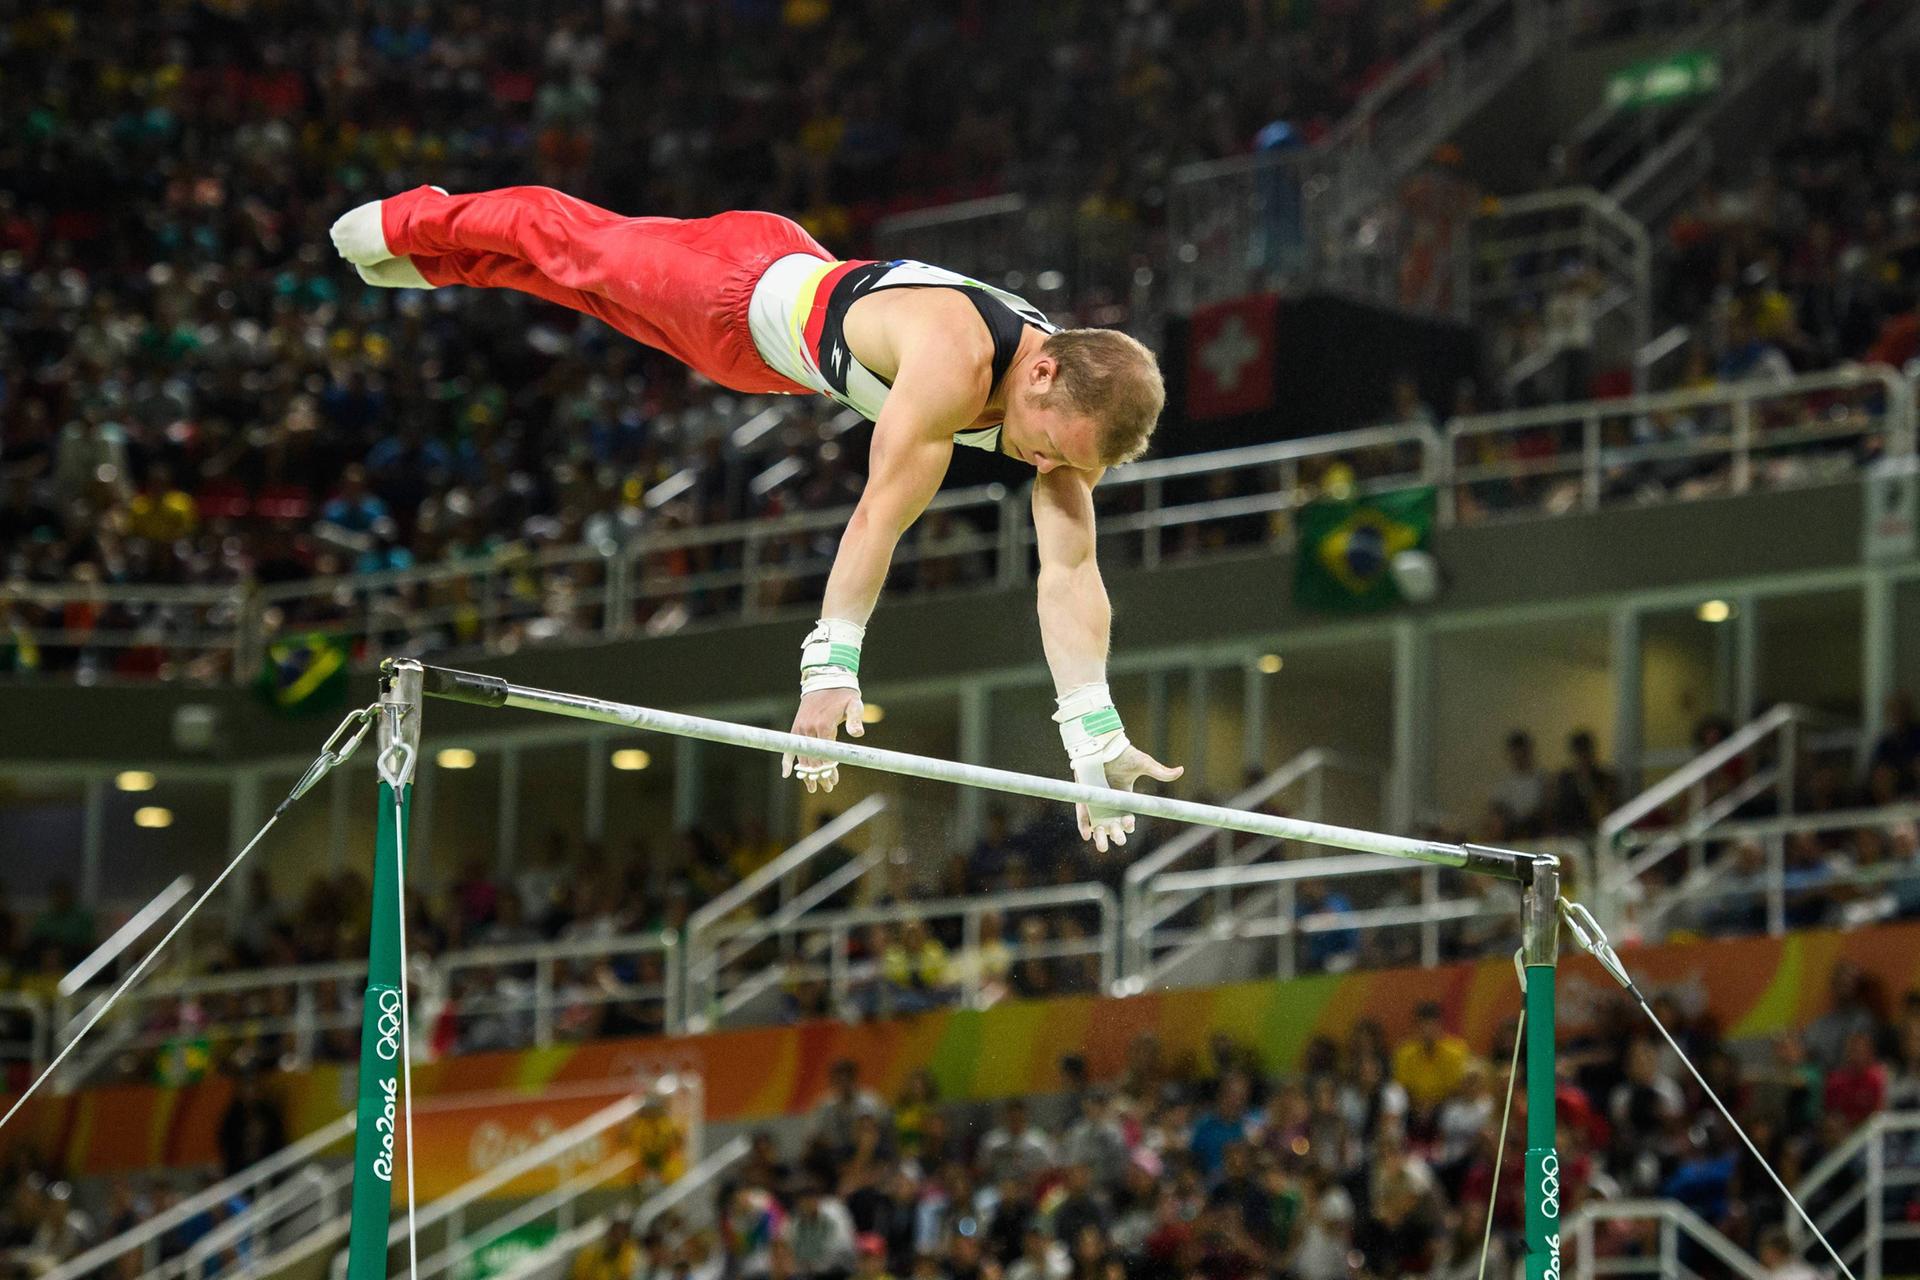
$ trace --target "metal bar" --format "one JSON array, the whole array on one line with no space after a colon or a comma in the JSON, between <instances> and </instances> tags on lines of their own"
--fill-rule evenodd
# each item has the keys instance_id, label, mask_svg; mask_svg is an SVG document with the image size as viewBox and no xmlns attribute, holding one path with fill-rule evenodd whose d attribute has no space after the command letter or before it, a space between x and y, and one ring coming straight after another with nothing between
<instances>
[{"instance_id":1,"label":"metal bar","mask_svg":"<svg viewBox=\"0 0 1920 1280\"><path fill-rule=\"evenodd\" d=\"M777 753L795 753L906 776L996 790L1069 804L1085 803L1122 809L1145 815L1453 867L1518 881L1533 858L1499 850L1418 839L1250 812L1152 795L1083 786L1053 779L816 738L513 684L500 678L425 665L410 659L388 663L392 669L419 669L428 695L490 707L510 707Z\"/></svg>"},{"instance_id":2,"label":"metal bar","mask_svg":"<svg viewBox=\"0 0 1920 1280\"><path fill-rule=\"evenodd\" d=\"M58 991L63 996L70 996L76 993L124 952L192 890L192 878L182 874L131 917L111 936L58 981Z\"/></svg>"}]
</instances>

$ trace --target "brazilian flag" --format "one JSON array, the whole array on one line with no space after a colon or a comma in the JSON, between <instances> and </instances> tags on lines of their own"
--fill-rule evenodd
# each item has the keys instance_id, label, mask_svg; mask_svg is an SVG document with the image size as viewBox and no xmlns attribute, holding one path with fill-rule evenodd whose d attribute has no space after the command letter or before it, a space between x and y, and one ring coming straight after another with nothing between
<instances>
[{"instance_id":1,"label":"brazilian flag","mask_svg":"<svg viewBox=\"0 0 1920 1280\"><path fill-rule=\"evenodd\" d=\"M255 690L274 711L289 715L317 714L340 710L346 703L349 651L342 638L316 632L286 637L268 645Z\"/></svg>"},{"instance_id":2,"label":"brazilian flag","mask_svg":"<svg viewBox=\"0 0 1920 1280\"><path fill-rule=\"evenodd\" d=\"M1394 557L1408 550L1427 549L1434 521L1435 491L1431 486L1362 498L1317 501L1301 509L1297 524L1299 533L1293 598L1301 608L1337 611L1365 611L1389 607L1403 600L1390 570Z\"/></svg>"}]
</instances>

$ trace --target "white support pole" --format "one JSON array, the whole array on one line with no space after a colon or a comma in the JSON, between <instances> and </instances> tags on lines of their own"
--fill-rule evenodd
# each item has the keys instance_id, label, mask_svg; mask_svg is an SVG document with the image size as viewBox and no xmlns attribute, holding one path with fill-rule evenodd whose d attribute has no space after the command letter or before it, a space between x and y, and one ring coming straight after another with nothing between
<instances>
[{"instance_id":1,"label":"white support pole","mask_svg":"<svg viewBox=\"0 0 1920 1280\"><path fill-rule=\"evenodd\" d=\"M701 743L691 739L683 739L675 745L673 760L674 770L672 808L674 829L679 832L692 828L700 822L703 785L703 766Z\"/></svg>"},{"instance_id":2,"label":"white support pole","mask_svg":"<svg viewBox=\"0 0 1920 1280\"><path fill-rule=\"evenodd\" d=\"M1639 773L1642 750L1643 692L1642 648L1643 638L1642 617L1634 605L1624 604L1615 609L1610 620L1611 665L1614 678L1614 752L1623 795L1635 795L1642 789Z\"/></svg>"},{"instance_id":3,"label":"white support pole","mask_svg":"<svg viewBox=\"0 0 1920 1280\"><path fill-rule=\"evenodd\" d=\"M1241 760L1243 774L1265 776L1266 732L1269 677L1250 661L1243 668L1243 724Z\"/></svg>"},{"instance_id":4,"label":"white support pole","mask_svg":"<svg viewBox=\"0 0 1920 1280\"><path fill-rule=\"evenodd\" d=\"M1195 790L1205 790L1213 781L1208 768L1210 715L1210 670L1203 665L1195 665L1189 672L1188 738L1189 742L1185 760L1187 779Z\"/></svg>"},{"instance_id":5,"label":"white support pole","mask_svg":"<svg viewBox=\"0 0 1920 1280\"><path fill-rule=\"evenodd\" d=\"M1432 723L1431 692L1432 637L1430 628L1420 620L1405 617L1395 623L1393 633L1392 759L1386 819L1397 830L1410 830L1428 792L1431 775L1425 726Z\"/></svg>"},{"instance_id":6,"label":"white support pole","mask_svg":"<svg viewBox=\"0 0 1920 1280\"><path fill-rule=\"evenodd\" d=\"M1758 597L1748 594L1736 599L1733 623L1734 639L1733 706L1730 714L1735 723L1744 723L1760 713L1760 692L1762 671L1758 622Z\"/></svg>"},{"instance_id":7,"label":"white support pole","mask_svg":"<svg viewBox=\"0 0 1920 1280\"><path fill-rule=\"evenodd\" d=\"M607 734L594 734L586 741L587 767L583 818L585 839L596 843L603 842L606 836L608 804L607 794L610 753Z\"/></svg>"},{"instance_id":8,"label":"white support pole","mask_svg":"<svg viewBox=\"0 0 1920 1280\"><path fill-rule=\"evenodd\" d=\"M970 764L982 764L989 754L991 719L991 688L983 682L972 681L961 688L958 698L958 744L960 760ZM959 794L956 815L956 828L952 841L959 849L970 850L980 838L985 828L985 793L968 787Z\"/></svg>"},{"instance_id":9,"label":"white support pole","mask_svg":"<svg viewBox=\"0 0 1920 1280\"><path fill-rule=\"evenodd\" d=\"M95 776L87 779L84 795L81 871L77 888L78 899L83 905L93 908L99 907L103 875L106 800L108 781L105 776Z\"/></svg>"},{"instance_id":10,"label":"white support pole","mask_svg":"<svg viewBox=\"0 0 1920 1280\"><path fill-rule=\"evenodd\" d=\"M227 852L230 857L238 852L262 823L261 779L257 770L245 769L236 772L229 781L228 827ZM227 911L230 926L239 926L251 905L248 892L228 894Z\"/></svg>"},{"instance_id":11,"label":"white support pole","mask_svg":"<svg viewBox=\"0 0 1920 1280\"><path fill-rule=\"evenodd\" d=\"M1891 575L1882 567L1868 570L1863 587L1861 638L1861 717L1863 729L1857 763L1862 770L1870 759L1874 745L1885 728L1885 706L1897 683L1897 612L1896 585Z\"/></svg>"},{"instance_id":12,"label":"white support pole","mask_svg":"<svg viewBox=\"0 0 1920 1280\"><path fill-rule=\"evenodd\" d=\"M517 849L520 782L521 778L519 749L512 744L502 748L498 781L496 831L496 871L503 876L510 871Z\"/></svg>"}]
</instances>

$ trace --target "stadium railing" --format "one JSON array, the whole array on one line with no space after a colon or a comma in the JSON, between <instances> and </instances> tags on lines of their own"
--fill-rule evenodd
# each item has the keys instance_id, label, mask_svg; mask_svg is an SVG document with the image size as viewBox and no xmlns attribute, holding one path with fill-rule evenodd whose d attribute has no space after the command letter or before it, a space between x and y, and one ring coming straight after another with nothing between
<instances>
[{"instance_id":1,"label":"stadium railing","mask_svg":"<svg viewBox=\"0 0 1920 1280\"><path fill-rule=\"evenodd\" d=\"M1652 244L1646 228L1609 197L1590 188L1570 188L1490 201L1473 223L1472 305L1475 316L1496 316L1549 296L1567 285L1566 267L1576 263L1593 277L1596 291L1587 303L1594 349L1603 361L1611 355L1633 357L1637 379L1645 370L1639 357L1652 341L1653 289ZM1546 333L1538 347L1522 353L1503 374L1510 392L1566 355L1569 335ZM1636 380L1635 391L1649 389Z\"/></svg>"},{"instance_id":2,"label":"stadium railing","mask_svg":"<svg viewBox=\"0 0 1920 1280\"><path fill-rule=\"evenodd\" d=\"M744 1135L736 1136L699 1162L678 1181L647 1199L632 1215L635 1239L641 1238L654 1221L671 1212L682 1220L704 1221L713 1211L707 1206L721 1181L751 1150L751 1141ZM616 1209L559 1232L553 1239L496 1274L495 1280L563 1280L576 1253L603 1234Z\"/></svg>"},{"instance_id":3,"label":"stadium railing","mask_svg":"<svg viewBox=\"0 0 1920 1280\"><path fill-rule=\"evenodd\" d=\"M636 1005L658 1012L647 1020L664 1029L679 1027L682 985L680 940L671 932L661 931L584 937L535 943L467 948L449 952L424 964L423 973L432 995L451 1001L457 1018L498 1016L524 1025L526 1036L514 1038L541 1049L556 1042L556 1017L570 1006ZM643 963L648 957L658 962L660 974L658 981L633 981L604 973L587 982L567 982L567 970L581 961ZM513 976L511 983L486 982L502 972ZM462 975L476 975L480 982L462 983Z\"/></svg>"},{"instance_id":4,"label":"stadium railing","mask_svg":"<svg viewBox=\"0 0 1920 1280\"><path fill-rule=\"evenodd\" d=\"M1883 1111L1872 1116L1811 1169L1796 1188L1797 1197L1809 1208L1821 1231L1838 1244L1842 1258L1862 1277L1886 1276L1885 1256L1888 1243L1920 1241L1920 1225L1905 1208L1920 1195L1920 1111ZM1810 1235L1797 1217L1788 1217L1789 1233L1803 1252L1811 1245ZM1901 1251L1911 1257L1911 1245Z\"/></svg>"},{"instance_id":5,"label":"stadium railing","mask_svg":"<svg viewBox=\"0 0 1920 1280\"><path fill-rule=\"evenodd\" d=\"M30 996L14 992L0 992L0 1027L15 1031L15 1038L0 1039L0 1063L23 1063L37 1073L50 1058L50 1013L42 1002Z\"/></svg>"},{"instance_id":6,"label":"stadium railing","mask_svg":"<svg viewBox=\"0 0 1920 1280\"><path fill-rule=\"evenodd\" d=\"M863 800L801 840L771 862L698 909L689 917L686 930L686 1008L695 1026L723 1020L736 1009L779 983L779 968L762 964L753 979L739 981L733 971L769 940L776 942L783 960L793 958L796 936L781 930L837 896L850 891L888 856L884 840L875 832L868 831L868 849L862 853L849 853L839 843L868 827L890 809L888 797L877 794ZM745 912L771 932L741 932L728 923ZM725 997L720 992L724 981L728 987Z\"/></svg>"},{"instance_id":7,"label":"stadium railing","mask_svg":"<svg viewBox=\"0 0 1920 1280\"><path fill-rule=\"evenodd\" d=\"M1889 827L1920 823L1920 803L1718 823L1704 834L1723 851L1710 863L1690 865L1682 880L1646 897L1634 912L1632 934L1643 941L1657 941L1679 927L1715 935L1758 924L1768 934L1781 937L1788 929L1792 898L1834 891L1853 899L1841 912L1848 928L1896 915L1920 914L1920 864L1889 851L1886 860L1859 864L1843 846L1841 863L1826 855L1816 868L1789 868L1786 846L1793 837L1876 830L1884 841ZM1758 853L1759 866L1744 865L1745 856Z\"/></svg>"},{"instance_id":8,"label":"stadium railing","mask_svg":"<svg viewBox=\"0 0 1920 1280\"><path fill-rule=\"evenodd\" d=\"M555 1041L555 1015L569 1004L634 1004L659 1012L652 1020L664 1029L679 1027L682 983L679 941L671 933L640 933L507 946L465 948L435 957L415 955L411 967L425 1009L452 1001L454 1017L490 1016L510 1020L524 1032L517 1047L550 1046ZM310 1065L328 1032L357 1033L362 1023L356 998L339 999L367 971L364 962L337 962L158 980L132 989L91 1038L101 1042L73 1059L64 1078L82 1082L120 1053L157 1050L184 1039L211 1045L279 1036L289 1044L289 1062ZM567 965L581 959L604 960L656 956L661 969L660 981L582 986L563 981ZM80 1028L109 989L101 986L60 1001L50 1013L59 1043ZM460 974L492 974L512 970L513 981L463 995Z\"/></svg>"},{"instance_id":9,"label":"stadium railing","mask_svg":"<svg viewBox=\"0 0 1920 1280\"><path fill-rule=\"evenodd\" d=\"M345 1145L352 1137L357 1125L357 1113L353 1109L264 1160L192 1194L126 1232L110 1238L61 1263L45 1273L41 1280L76 1280L108 1270L122 1259L131 1258L134 1274L162 1280L185 1274L184 1258L163 1259L162 1251L168 1237L191 1221L235 1202L256 1203L273 1187L302 1170L321 1164L336 1147L343 1166L349 1153Z\"/></svg>"},{"instance_id":10,"label":"stadium railing","mask_svg":"<svg viewBox=\"0 0 1920 1280\"><path fill-rule=\"evenodd\" d=\"M1145 933L1144 966L1124 976L1119 990L1130 994L1156 987L1206 985L1265 977L1291 978L1304 972L1372 967L1401 961L1431 967L1448 958L1447 943L1467 937L1466 954L1481 954L1477 926L1517 919L1520 907L1512 897L1435 867L1409 869L1404 862L1364 855L1341 855L1165 872L1144 883L1143 907L1149 921L1175 914L1157 904L1162 897L1183 905L1203 895L1226 895L1228 905L1211 917L1178 926L1155 922ZM1580 842L1535 841L1519 847L1555 853L1577 867L1585 858ZM1302 907L1297 890L1304 881L1342 896L1343 906ZM1302 960L1299 949L1326 937L1325 954ZM1512 931L1488 928L1488 936L1510 937ZM1367 964L1368 948L1386 957ZM1364 887L1371 881L1386 885L1377 891Z\"/></svg>"},{"instance_id":11,"label":"stadium railing","mask_svg":"<svg viewBox=\"0 0 1920 1280\"><path fill-rule=\"evenodd\" d=\"M1682 1258L1705 1252L1729 1275L1740 1280L1766 1280L1777 1273L1767 1270L1694 1211L1677 1201L1660 1199L1588 1200L1568 1216L1562 1247L1562 1263L1571 1263L1564 1274L1584 1276L1650 1276L1663 1280L1700 1274ZM1656 1233L1652 1248L1615 1256L1603 1250L1597 1240L1603 1227L1626 1228L1650 1225Z\"/></svg>"},{"instance_id":12,"label":"stadium railing","mask_svg":"<svg viewBox=\"0 0 1920 1280\"><path fill-rule=\"evenodd\" d=\"M1857 746L1860 731L1832 716L1787 703L1766 712L1697 755L1615 809L1601 821L1595 843L1598 881L1596 899L1611 927L1624 927L1629 907L1644 895L1652 872L1668 873L1670 860L1683 852L1687 858L1686 875L1701 873L1709 842L1717 838L1715 828L1770 793L1779 815L1793 812L1796 783L1812 752Z\"/></svg>"},{"instance_id":13,"label":"stadium railing","mask_svg":"<svg viewBox=\"0 0 1920 1280\"><path fill-rule=\"evenodd\" d=\"M825 986L829 1012L836 1016L879 1016L945 1005L980 1009L996 996L982 964L982 921L991 915L1004 921L1006 958L1015 967L1022 961L1092 960L1098 979L1082 988L1088 995L1111 991L1116 977L1119 910L1113 891L1100 884L1069 885L829 911L783 919L716 925L710 935L718 941L767 946L776 953L758 965L716 974L709 1011L688 1009L695 1030L718 1025L723 1014L754 1024L778 1019L752 1015L753 1000L729 998L738 990L760 999L773 998L790 983L817 982ZM960 947L947 952L946 976L928 989L897 987L885 977L882 955L855 955L855 935L875 927L917 923L930 926L943 920L959 927ZM1013 924L1016 917L1046 920L1049 930L1078 911L1090 912L1097 923L1078 937L1048 933L1045 942L1023 942Z\"/></svg>"},{"instance_id":14,"label":"stadium railing","mask_svg":"<svg viewBox=\"0 0 1920 1280\"><path fill-rule=\"evenodd\" d=\"M1463 521L1643 503L1652 499L1744 493L1853 476L1873 457L1910 456L1914 450L1913 386L1891 369L1879 366L1853 366L1780 380L1756 380L1698 389L1458 418L1448 425L1448 494L1441 515Z\"/></svg>"},{"instance_id":15,"label":"stadium railing","mask_svg":"<svg viewBox=\"0 0 1920 1280\"><path fill-rule=\"evenodd\" d=\"M616 1101L469 1180L450 1193L420 1206L414 1221L423 1249L430 1240L434 1251L423 1253L422 1270L454 1260L470 1245L469 1217L483 1219L480 1231L501 1215L495 1200L508 1186L544 1169L580 1168L587 1172L561 1181L583 1183L569 1188L574 1195L612 1185L631 1171L639 1155L618 1140L619 1131L638 1115L644 1102L641 1094L635 1094ZM342 1212L264 1256L251 1257L230 1269L213 1266L195 1276L195 1280L219 1280L226 1275L261 1275L285 1271L332 1248L344 1248L350 1216ZM393 1222L388 1237L389 1250L406 1242L409 1225L405 1215Z\"/></svg>"},{"instance_id":16,"label":"stadium railing","mask_svg":"<svg viewBox=\"0 0 1920 1280\"><path fill-rule=\"evenodd\" d=\"M1230 833L1195 827L1179 833L1145 857L1130 863L1123 876L1123 935L1122 970L1128 979L1150 986L1178 958L1158 956L1157 947L1168 944L1163 932L1184 912L1198 903L1203 892L1159 893L1151 887L1156 876L1205 864L1209 858L1215 868L1248 865L1284 853L1282 841L1266 839L1240 840ZM1325 819L1328 775L1337 771L1372 781L1376 802L1371 817L1377 820L1384 806L1378 789L1384 785L1384 771L1369 763L1353 760L1321 748L1309 748L1225 802L1229 808L1254 809L1281 804L1286 797L1293 796L1285 811L1314 822ZM1210 929L1217 929L1238 910L1224 887L1210 895Z\"/></svg>"},{"instance_id":17,"label":"stadium railing","mask_svg":"<svg viewBox=\"0 0 1920 1280\"><path fill-rule=\"evenodd\" d=\"M356 1031L361 1021L357 1005L340 998L328 1003L327 992L343 997L351 984L365 977L366 964L352 961L306 965L157 981L132 988L62 1069L66 1079L80 1082L121 1053L159 1049L173 1043L216 1042L230 1038L293 1037L295 1061L311 1062L318 1037L332 1031ZM55 1041L62 1046L80 1030L114 986L104 983L56 1000L52 1013ZM240 1006L224 1017L228 1005Z\"/></svg>"},{"instance_id":18,"label":"stadium railing","mask_svg":"<svg viewBox=\"0 0 1920 1280\"><path fill-rule=\"evenodd\" d=\"M1442 435L1425 424L1401 424L1118 467L1096 490L1104 563L1153 567L1181 555L1207 555L1209 542L1183 536L1205 525L1232 529L1229 547L1291 545L1290 513L1321 497L1321 474L1335 464L1349 469L1360 494L1433 483L1442 525L1790 486L1855 476L1872 457L1911 457L1914 450L1914 387L1890 369L1857 366L1792 378L1454 419ZM35 643L110 649L159 647L221 679L252 677L267 639L319 630L351 644L364 660L397 652L484 653L560 636L631 635L685 625L697 601L703 621L740 621L800 610L819 593L850 509L642 534L625 544L504 552L428 568L303 581L247 594L238 588L8 587L11 598L46 605L113 605L136 621L117 631L108 621L82 632L20 630ZM1018 585L1030 578L1032 538L1026 490L990 485L941 494L896 559L901 588L932 564L953 586ZM169 635L159 610L184 592L231 617L225 628Z\"/></svg>"}]
</instances>

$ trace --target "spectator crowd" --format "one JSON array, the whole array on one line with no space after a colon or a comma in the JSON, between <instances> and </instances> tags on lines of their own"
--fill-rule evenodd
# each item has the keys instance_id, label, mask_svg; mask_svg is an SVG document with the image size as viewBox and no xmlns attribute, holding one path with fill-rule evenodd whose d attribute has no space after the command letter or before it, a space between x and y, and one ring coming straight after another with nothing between
<instances>
[{"instance_id":1,"label":"spectator crowd","mask_svg":"<svg viewBox=\"0 0 1920 1280\"><path fill-rule=\"evenodd\" d=\"M353 202L428 180L460 190L544 181L626 211L691 216L742 206L790 211L840 252L858 252L881 213L993 191L1081 192L1106 219L1156 221L1172 165L1248 149L1275 118L1318 132L1439 21L1444 5L1412 0L1298 4L1101 3L909 5L888 0L542 0L505 9L439 0L397 6L269 0L114 1L18 7L0 15L0 99L19 126L0 147L0 582L63 587L57 605L0 595L0 666L100 675L222 678L231 656L158 644L160 635L230 621L231 602L112 604L94 589L125 585L261 586L583 544L608 549L635 535L840 505L858 491L842 429L813 403L744 404L574 314L505 294L396 294L364 288L332 260L326 226ZM520 565L480 584L459 575L380 606L437 620L419 643L459 643L494 625L512 641L580 625L597 569L538 574ZM668 629L723 603L696 586L657 593L626 624ZM272 610L272 632L340 625L351 601L291 599ZM684 580L726 565L698 546L649 560L645 575ZM819 550L804 535L772 545L761 562L777 565ZM959 560L921 571L939 582L977 568ZM108 630L140 641L107 649L85 641ZM800 586L768 574L773 603ZM763 408L750 440L733 430Z\"/></svg>"},{"instance_id":2,"label":"spectator crowd","mask_svg":"<svg viewBox=\"0 0 1920 1280\"><path fill-rule=\"evenodd\" d=\"M914 1075L891 1103L861 1085L859 1064L842 1061L803 1129L762 1134L719 1189L710 1213L681 1212L636 1227L624 1211L572 1260L572 1280L923 1278L927 1280L1132 1280L1139 1277L1281 1277L1297 1280L1475 1276L1490 1215L1492 1275L1513 1275L1520 1248L1524 1098L1516 1098L1499 1185L1493 1181L1515 1025L1476 1047L1450 1031L1440 1006L1425 1005L1409 1035L1394 1043L1373 1022L1360 1021L1343 1043L1315 1038L1298 1071L1271 1072L1251 1047L1220 1033L1193 1062L1169 1062L1151 1035L1136 1039L1119 1078L1094 1082L1076 1057L1060 1063L1061 1094L993 1104L942 1103L931 1075ZM1557 1095L1563 1221L1591 1199L1660 1195L1681 1201L1786 1280L1797 1275L1780 1195L1666 1046L1625 1002L1603 1009L1591 1032L1564 1046ZM1920 991L1893 1007L1858 970L1836 970L1830 1009L1802 1032L1750 1044L1728 1043L1710 1019L1663 996L1659 1015L1791 1185L1877 1109L1920 1102ZM1603 1258L1658 1260L1661 1245L1650 1224L1607 1223L1597 1233ZM1913 1208L1907 1189L1895 1188L1885 1211L1903 1216ZM1858 1213L1838 1227L1841 1240L1860 1227Z\"/></svg>"}]
</instances>

